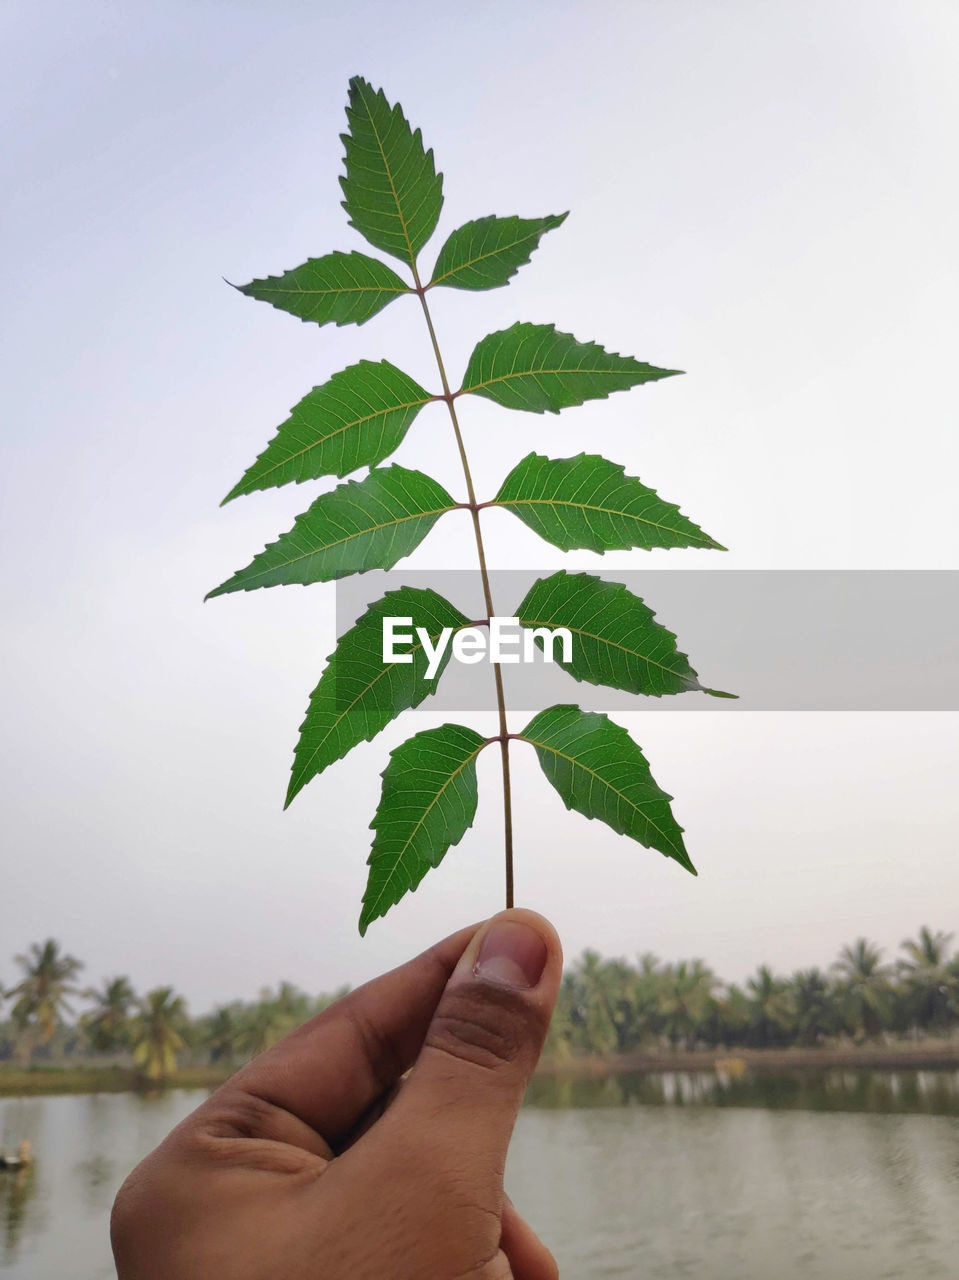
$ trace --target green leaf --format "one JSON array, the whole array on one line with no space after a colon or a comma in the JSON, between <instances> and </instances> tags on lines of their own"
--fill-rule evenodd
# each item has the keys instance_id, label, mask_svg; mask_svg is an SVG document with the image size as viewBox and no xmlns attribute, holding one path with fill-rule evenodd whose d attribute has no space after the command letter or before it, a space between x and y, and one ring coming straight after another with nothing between
<instances>
[{"instance_id":1,"label":"green leaf","mask_svg":"<svg viewBox=\"0 0 959 1280\"><path fill-rule=\"evenodd\" d=\"M607 582L586 573L571 574L562 570L534 584L516 612L524 627L567 628L572 634L571 661L565 663L557 652L555 659L576 680L656 697L703 689L686 655L676 649L676 636L656 621L653 612L621 583Z\"/></svg>"},{"instance_id":2,"label":"green leaf","mask_svg":"<svg viewBox=\"0 0 959 1280\"><path fill-rule=\"evenodd\" d=\"M394 750L384 773L381 799L371 826L376 834L368 861L370 869L359 925L361 936L372 920L383 915L409 891L415 890L429 869L438 866L448 848L458 843L473 821L477 803L476 758L487 741L472 729L454 724L448 724L419 733Z\"/></svg>"},{"instance_id":3,"label":"green leaf","mask_svg":"<svg viewBox=\"0 0 959 1280\"><path fill-rule=\"evenodd\" d=\"M350 481L319 497L295 522L293 528L256 556L250 564L208 594L207 599L223 594L283 584L327 581L376 568L389 568L416 548L440 516L457 505L442 486L421 472L394 465L373 471L362 481Z\"/></svg>"},{"instance_id":4,"label":"green leaf","mask_svg":"<svg viewBox=\"0 0 959 1280\"><path fill-rule=\"evenodd\" d=\"M489 216L466 223L452 233L440 251L429 287L442 286L475 290L484 290L505 286L520 267L528 263L544 233L561 225L568 213L536 219Z\"/></svg>"},{"instance_id":5,"label":"green leaf","mask_svg":"<svg viewBox=\"0 0 959 1280\"><path fill-rule=\"evenodd\" d=\"M572 458L555 460L530 452L506 478L496 498L488 505L508 508L539 535L563 550L584 549L601 552L617 549L693 547L725 550L670 503L665 501L638 479L624 475L624 468L597 455L580 454Z\"/></svg>"},{"instance_id":6,"label":"green leaf","mask_svg":"<svg viewBox=\"0 0 959 1280\"><path fill-rule=\"evenodd\" d=\"M558 332L554 326L517 323L508 329L491 334L479 341L470 358L461 392L485 396L506 407L540 413L547 411L558 413L562 408L581 404L642 383L675 375L682 371L663 369L606 351L596 343L579 343L572 335Z\"/></svg>"},{"instance_id":7,"label":"green leaf","mask_svg":"<svg viewBox=\"0 0 959 1280\"><path fill-rule=\"evenodd\" d=\"M690 872L696 873L683 844L681 827L674 820L669 803L672 798L655 783L643 753L626 731L603 714L585 713L573 705L556 705L537 714L519 736L535 747L542 769L567 806L592 819L598 818L617 831L676 860Z\"/></svg>"},{"instance_id":8,"label":"green leaf","mask_svg":"<svg viewBox=\"0 0 959 1280\"><path fill-rule=\"evenodd\" d=\"M442 207L442 175L435 173L432 151L424 151L420 130L412 131L399 105L391 107L382 90L376 91L363 79L355 76L350 82L347 116L351 132L344 134L346 176L340 179L350 223L372 245L415 267L416 256L434 230Z\"/></svg>"},{"instance_id":9,"label":"green leaf","mask_svg":"<svg viewBox=\"0 0 959 1280\"><path fill-rule=\"evenodd\" d=\"M412 656L412 662L383 662L383 618L388 617L412 617L412 626L404 629L416 636L415 627L424 628L433 647L444 628L459 629L469 621L454 606L432 590L404 587L387 593L372 605L340 639L310 699L308 710L300 730L285 807L308 782L362 741L369 741L402 711L416 706L434 692L451 653L448 647L434 677L426 679L428 661L422 640L416 638L402 650Z\"/></svg>"},{"instance_id":10,"label":"green leaf","mask_svg":"<svg viewBox=\"0 0 959 1280\"><path fill-rule=\"evenodd\" d=\"M343 476L363 466L374 466L395 451L421 408L434 398L417 383L386 359L377 363L364 360L334 375L326 384L314 388L292 409L290 418L280 425L276 436L225 498L224 503L243 494L330 475Z\"/></svg>"},{"instance_id":11,"label":"green leaf","mask_svg":"<svg viewBox=\"0 0 959 1280\"><path fill-rule=\"evenodd\" d=\"M257 279L237 288L245 295L268 303L301 319L322 325L333 322L339 326L352 323L363 324L399 296L413 291L387 264L356 251L348 253L336 251L319 258L315 258L278 276Z\"/></svg>"}]
</instances>

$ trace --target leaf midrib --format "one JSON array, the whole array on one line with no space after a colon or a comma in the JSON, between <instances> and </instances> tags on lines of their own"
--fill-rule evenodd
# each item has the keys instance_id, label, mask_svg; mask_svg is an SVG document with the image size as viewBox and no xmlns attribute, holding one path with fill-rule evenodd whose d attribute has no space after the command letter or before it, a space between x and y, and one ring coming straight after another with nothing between
<instances>
[{"instance_id":1,"label":"leaf midrib","mask_svg":"<svg viewBox=\"0 0 959 1280\"><path fill-rule=\"evenodd\" d=\"M642 815L645 821L658 832L671 848L677 849L672 840L663 829L658 826L638 805L594 770L580 761L555 747L535 740L523 733L518 735L519 739L528 743L536 749L546 750L567 761L575 768L581 769L628 804L634 811ZM676 852L683 854L681 846Z\"/></svg>"},{"instance_id":2,"label":"leaf midrib","mask_svg":"<svg viewBox=\"0 0 959 1280\"><path fill-rule=\"evenodd\" d=\"M278 569L288 567L297 563L301 560L335 548L357 538L372 534L408 521L441 515L456 508L456 504L451 504L438 509L409 514L387 522L359 530L349 535L285 560L280 565L272 565L251 576L251 578L259 577L274 572Z\"/></svg>"},{"instance_id":3,"label":"leaf midrib","mask_svg":"<svg viewBox=\"0 0 959 1280\"><path fill-rule=\"evenodd\" d=\"M372 131L377 144L388 180L402 231L403 237L406 242L410 264L415 273L416 256L412 248L412 244L407 225L398 196L393 177L373 114L367 103L366 95L363 94L363 103L366 110Z\"/></svg>"},{"instance_id":4,"label":"leaf midrib","mask_svg":"<svg viewBox=\"0 0 959 1280\"><path fill-rule=\"evenodd\" d=\"M579 627L572 626L567 623L557 623L555 619L549 619L538 621L525 618L521 616L519 620L522 625L528 627L537 627L561 626L574 633L638 658L650 665L657 667L665 673L683 679L684 677L655 659L646 656L638 650L629 648L625 645ZM559 661L559 665L567 665Z\"/></svg>"},{"instance_id":5,"label":"leaf midrib","mask_svg":"<svg viewBox=\"0 0 959 1280\"><path fill-rule=\"evenodd\" d=\"M389 413L405 411L414 408L420 408L431 402L434 397L426 396L412 402L389 406L343 424L319 439L288 455L283 459L258 474L254 479L259 480L280 469L296 459L331 440L336 436L355 427L358 428L380 417L386 417Z\"/></svg>"},{"instance_id":6,"label":"leaf midrib","mask_svg":"<svg viewBox=\"0 0 959 1280\"><path fill-rule=\"evenodd\" d=\"M312 296L323 296L327 294L336 294L368 292L382 293L386 292L399 294L404 293L412 293L416 291L406 286L399 288L391 287L387 285L371 286L336 287L327 289L313 288L282 288L278 286L262 289L262 292L297 293Z\"/></svg>"},{"instance_id":7,"label":"leaf midrib","mask_svg":"<svg viewBox=\"0 0 959 1280\"><path fill-rule=\"evenodd\" d=\"M380 679L392 671L399 665L409 665L404 663L395 662L388 664L384 664L375 677L365 685L353 700L336 719L312 753L302 772L307 772L311 766L314 758L336 730L342 720L360 700L364 698ZM409 651L411 657L424 648L422 642L413 645ZM470 625L468 621L454 628L454 633ZM439 638L440 633L428 636L432 643Z\"/></svg>"},{"instance_id":8,"label":"leaf midrib","mask_svg":"<svg viewBox=\"0 0 959 1280\"><path fill-rule=\"evenodd\" d=\"M534 238L535 233L520 236L514 240L503 244L494 249L467 260L454 268L445 272L440 276L434 277L426 287L428 289L440 284L446 279L475 265L480 262L494 257L518 246L524 242ZM513 274L519 269L515 268Z\"/></svg>"},{"instance_id":9,"label":"leaf midrib","mask_svg":"<svg viewBox=\"0 0 959 1280\"><path fill-rule=\"evenodd\" d=\"M652 527L683 536L689 536L682 531L632 513L608 507L602 507L565 499L546 498L536 499L529 498L515 499L497 499L481 505L509 507L528 505L541 505L573 507L585 511L591 511L614 516L620 516ZM704 534L701 538L693 538L697 541L701 541L713 547L713 540Z\"/></svg>"},{"instance_id":10,"label":"leaf midrib","mask_svg":"<svg viewBox=\"0 0 959 1280\"><path fill-rule=\"evenodd\" d=\"M505 382L511 379L534 378L544 375L577 374L616 376L627 377L639 370L611 370L607 368L579 367L572 368L537 368L516 372L512 371L462 388L460 394L469 394L501 382Z\"/></svg>"},{"instance_id":11,"label":"leaf midrib","mask_svg":"<svg viewBox=\"0 0 959 1280\"><path fill-rule=\"evenodd\" d=\"M394 862L390 868L382 887L375 901L371 906L371 911L378 907L386 889L407 851L413 839L418 832L426 818L445 791L467 766L472 763L488 743L483 740L444 782L440 788L433 796L412 830Z\"/></svg>"}]
</instances>

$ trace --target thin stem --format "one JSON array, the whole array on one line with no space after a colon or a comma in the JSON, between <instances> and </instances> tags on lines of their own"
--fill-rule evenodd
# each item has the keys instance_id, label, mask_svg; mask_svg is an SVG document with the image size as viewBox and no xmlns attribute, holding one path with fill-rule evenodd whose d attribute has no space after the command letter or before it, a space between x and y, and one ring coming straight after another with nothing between
<instances>
[{"instance_id":1,"label":"thin stem","mask_svg":"<svg viewBox=\"0 0 959 1280\"><path fill-rule=\"evenodd\" d=\"M467 505L471 513L488 618L495 616L479 516L479 511L466 452L454 404L455 397L450 388L423 287L414 262L412 269L417 293L419 297L428 329L443 389L442 398L447 404L463 470L469 501ZM506 907L511 909L514 900L513 877L513 846L511 784L508 744L510 736L507 727L505 701L501 671L498 663L493 663L493 669L499 722L504 804Z\"/></svg>"}]
</instances>

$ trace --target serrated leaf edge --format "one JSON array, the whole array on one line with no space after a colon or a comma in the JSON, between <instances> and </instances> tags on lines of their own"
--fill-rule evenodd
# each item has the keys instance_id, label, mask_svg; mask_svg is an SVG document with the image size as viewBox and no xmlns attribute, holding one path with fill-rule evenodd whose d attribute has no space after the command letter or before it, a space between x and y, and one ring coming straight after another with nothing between
<instances>
[{"instance_id":1,"label":"serrated leaf edge","mask_svg":"<svg viewBox=\"0 0 959 1280\"><path fill-rule=\"evenodd\" d=\"M421 815L388 873L386 879L387 884L396 870L403 856L408 849L413 838L432 809L447 788L468 766L474 762L483 749L497 739L484 739L476 748L444 782L442 788L435 793L427 807ZM373 920L381 917L378 913L359 925L360 936L365 936L365 931ZM455 847L463 837L462 835L457 839L451 841L447 848ZM365 900L361 912L361 920L367 913ZM375 831L376 814L370 824L370 829ZM383 897L382 889L376 900L376 906ZM388 764L380 776L385 780ZM468 727L462 726L442 725L437 728L454 727ZM366 865L371 865L372 851ZM415 892L414 888L409 892Z\"/></svg>"},{"instance_id":2,"label":"serrated leaf edge","mask_svg":"<svg viewBox=\"0 0 959 1280\"><path fill-rule=\"evenodd\" d=\"M411 520L425 519L431 517L437 518L450 511L458 509L461 505L456 503L451 500L449 504L434 510L419 511L399 517L378 525L374 525L351 534L347 537L338 539L328 543L320 548L314 548L283 562L283 567L285 568L319 553L341 545L359 537L378 532L391 527L396 527ZM237 574L241 574L251 566L246 566L209 592L204 598L204 602L219 595L234 594L223 590L227 585ZM283 537L292 532L288 530L286 534L282 534L272 543L266 544L263 551L271 549ZM275 570L277 566L271 566L260 571L257 576L265 576ZM255 585L245 585L235 589L246 591L260 589ZM300 513L294 523L308 513L309 507L306 512ZM376 472L377 468L372 468L368 474L372 475ZM348 484L359 484L363 482L349 481ZM310 584L282 584L286 585L312 585ZM263 553L259 551L253 560ZM354 570L359 573L370 570ZM439 482L433 481L440 488ZM382 470L389 470L389 467ZM432 480L432 476L427 478Z\"/></svg>"},{"instance_id":3,"label":"serrated leaf edge","mask_svg":"<svg viewBox=\"0 0 959 1280\"><path fill-rule=\"evenodd\" d=\"M516 736L517 740L525 741L537 750L544 750L568 762L572 767L581 769L595 779L598 784L615 794L632 809L641 815L644 820L659 833L670 848L675 848L672 839L644 812L642 808L611 784L602 778L596 771L591 769L580 761L555 747L528 737L525 730ZM694 875L699 875L684 849L680 847L676 852L675 859ZM660 788L662 797L671 802L674 797ZM567 810L574 810L574 806L568 802L560 795ZM582 711L577 706L576 710Z\"/></svg>"},{"instance_id":4,"label":"serrated leaf edge","mask_svg":"<svg viewBox=\"0 0 959 1280\"><path fill-rule=\"evenodd\" d=\"M470 386L462 385L455 395L480 394L485 388L520 377L536 377L544 375L581 374L626 374L626 370L612 370L579 366L575 369L559 368L540 368L501 375ZM569 339L578 345L602 345L591 341L583 343L572 334L559 330L551 323L541 324L525 321L518 321L506 329L487 335L477 343L477 347L489 337L501 336L528 325L538 328L550 329L555 336ZM648 381L658 381L670 376L681 376L685 371L668 369L657 366L647 366L657 370L662 377ZM613 389L588 397L592 400L607 399L618 391L633 389L629 388L611 388ZM604 354L619 359L636 359L617 352L612 352L602 348ZM560 413L563 408L580 406L561 406L557 408L526 411Z\"/></svg>"},{"instance_id":5,"label":"serrated leaf edge","mask_svg":"<svg viewBox=\"0 0 959 1280\"><path fill-rule=\"evenodd\" d=\"M674 677L678 674L663 663L648 657L618 642L610 640L605 637L565 623L558 624L553 620L534 621L522 618L522 602L517 608L517 616L522 626L531 629L538 627L561 625L573 633L596 641L634 657L639 658L648 665L657 667L665 673ZM608 581L583 572L579 573L569 573L564 570L558 570L569 579L586 578L599 582L604 586L613 588L620 587L631 597L650 611L652 621L676 643L678 637L661 622L656 621L656 615L643 598L636 596L622 583ZM575 674L560 663L556 662L565 672L577 681L601 687L620 688L588 677ZM711 693L715 695L714 691L705 689L699 682L698 675L694 670L695 680L685 691ZM676 696L676 693L642 693L637 696L657 697ZM684 658L693 671L688 655L675 648L677 656ZM549 579L538 579L527 593L527 597L538 584Z\"/></svg>"},{"instance_id":6,"label":"serrated leaf edge","mask_svg":"<svg viewBox=\"0 0 959 1280\"><path fill-rule=\"evenodd\" d=\"M435 277L425 286L425 290L441 286L448 277L473 266L477 263L505 252L510 249L531 238L529 233L507 244L498 246L495 250L459 264L453 271L444 272L441 276ZM539 239L549 230L557 229L569 215L569 209L561 215L544 215L539 221L552 223L542 229ZM452 236L471 223L467 222L450 233L440 251L439 258ZM527 258L525 262L512 269L507 278L507 282L517 274L521 266L529 262L531 258ZM521 215L485 215L486 218L504 218L515 217L520 220ZM481 222L484 218L470 219L471 222ZM530 255L539 248L538 240ZM525 219L530 222L536 219Z\"/></svg>"},{"instance_id":7,"label":"serrated leaf edge","mask_svg":"<svg viewBox=\"0 0 959 1280\"><path fill-rule=\"evenodd\" d=\"M337 718L333 725L311 754L311 759L326 742L344 718L353 708L376 684L382 678L400 664L396 662L384 664L377 674L362 690ZM317 772L312 774L307 780L301 783L294 790L292 777L288 787L286 800L283 807L285 811L301 790L333 764L340 762L336 760ZM426 697L435 695L437 685L448 664L447 659L432 682L435 688L427 691L418 703L414 703L410 709L417 707L424 701ZM420 641L412 644L407 651L410 657L424 648ZM468 621L453 629L453 634L474 625L472 621ZM327 656L327 663L321 677L326 674L336 651ZM374 732L364 737L362 741L370 742L382 730L375 730ZM306 720L300 726L298 732L302 733ZM299 772L303 773L308 771L309 765ZM430 635L430 640L434 641L437 637ZM385 598L395 592L387 592Z\"/></svg>"},{"instance_id":8,"label":"serrated leaf edge","mask_svg":"<svg viewBox=\"0 0 959 1280\"><path fill-rule=\"evenodd\" d=\"M409 264L415 275L417 255L413 250L408 224L401 208L393 176L393 172L387 161L381 138L371 111L362 95L362 90L367 89L375 96L381 96L391 112L399 108L400 116L411 130L412 135L422 148L422 132L420 128L413 129L399 103L390 104L383 89L374 89L371 83L359 76L354 76L349 83L350 89L355 89L365 109L371 130L374 135L389 182L402 232L407 248ZM424 149L424 155L432 160L434 175L442 180L442 173L437 173L432 148ZM340 139L346 144L349 134L342 134ZM348 214L347 203L344 199L341 204ZM356 227L351 217L349 218L350 225Z\"/></svg>"},{"instance_id":9,"label":"serrated leaf edge","mask_svg":"<svg viewBox=\"0 0 959 1280\"><path fill-rule=\"evenodd\" d=\"M325 444L344 432L360 427L373 420L391 413L416 408L417 410L442 399L443 397L428 393L424 390L424 398L406 403L391 405L384 409L380 409L361 418L355 419L340 426L321 439L306 446L273 465L265 474L278 470L321 444ZM250 466L241 479L220 503L221 507L237 497L244 496L270 488L279 488L283 485L259 485L254 489L243 489L243 481L246 476L256 465L262 453ZM412 381L413 379L388 361L373 361L361 360L354 364L338 372L342 374L366 364L376 367L385 362ZM341 479L355 471L367 466L370 471L377 465L361 464L350 471L337 471L325 473ZM318 476L295 478L292 482L296 484L307 483L312 480L322 478ZM338 374L334 374L327 382L316 387L312 390L324 390ZM290 415L292 415L305 397L290 409ZM277 436L273 436L264 451L265 454Z\"/></svg>"},{"instance_id":10,"label":"serrated leaf edge","mask_svg":"<svg viewBox=\"0 0 959 1280\"><path fill-rule=\"evenodd\" d=\"M253 285L268 285L272 282L280 282L284 277L318 259L307 259L307 261L276 275L255 278L244 285L238 285L222 276L224 282L244 296L282 311L305 324L323 324L310 317L301 316L251 292ZM398 297L416 293L415 289L397 276L402 288L362 286L324 290L308 289L274 291L311 296L321 296L350 293L391 293ZM358 250L331 250L327 257L339 254L346 258L356 255L382 266L396 275L395 269L390 264ZM375 318L390 303L386 303L371 315L361 320L335 319L331 322L337 327L355 325L359 327Z\"/></svg>"},{"instance_id":11,"label":"serrated leaf edge","mask_svg":"<svg viewBox=\"0 0 959 1280\"><path fill-rule=\"evenodd\" d=\"M614 510L608 507L598 507L592 504L572 502L566 499L532 499L528 498L502 499L498 497L478 505L479 508L498 507L509 509L514 506L569 506L585 511L595 511L632 520L639 524L643 524L672 533L677 532L653 520L647 520L628 512ZM533 451L518 462L500 486L500 492L510 478L517 469L532 458L540 459L546 462L572 462L600 455L590 455L584 451L567 459L552 459ZM726 551L727 549L702 531L699 526L695 526L702 534L702 546L689 548L694 550L703 549ZM609 463L619 470L624 479L634 479L648 489L644 482L637 477L626 476L624 464ZM658 500L674 507L679 514L683 514L678 505L660 497L658 493L651 490ZM606 549L602 549L594 553L601 555L606 554ZM676 550L686 548L651 548ZM684 517L691 524L695 523L688 517ZM611 462L607 458L602 461Z\"/></svg>"}]
</instances>

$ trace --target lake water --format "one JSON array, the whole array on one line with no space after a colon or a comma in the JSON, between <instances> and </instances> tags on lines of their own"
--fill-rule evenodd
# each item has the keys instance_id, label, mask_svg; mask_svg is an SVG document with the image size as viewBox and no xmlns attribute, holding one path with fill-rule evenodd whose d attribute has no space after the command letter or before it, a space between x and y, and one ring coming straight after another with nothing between
<instances>
[{"instance_id":1,"label":"lake water","mask_svg":"<svg viewBox=\"0 0 959 1280\"><path fill-rule=\"evenodd\" d=\"M959 1072L827 1072L738 1075L624 1076L574 1080L536 1079L516 1128L506 1183L519 1208L554 1250L565 1280L658 1279L680 1280L959 1280ZM109 1210L117 1188L130 1168L206 1095L180 1089L152 1099L129 1094L0 1099L0 1147L9 1148L29 1136L37 1156L34 1168L21 1174L0 1172L0 1273L12 1280L107 1280L114 1276L107 1236Z\"/></svg>"}]
</instances>

